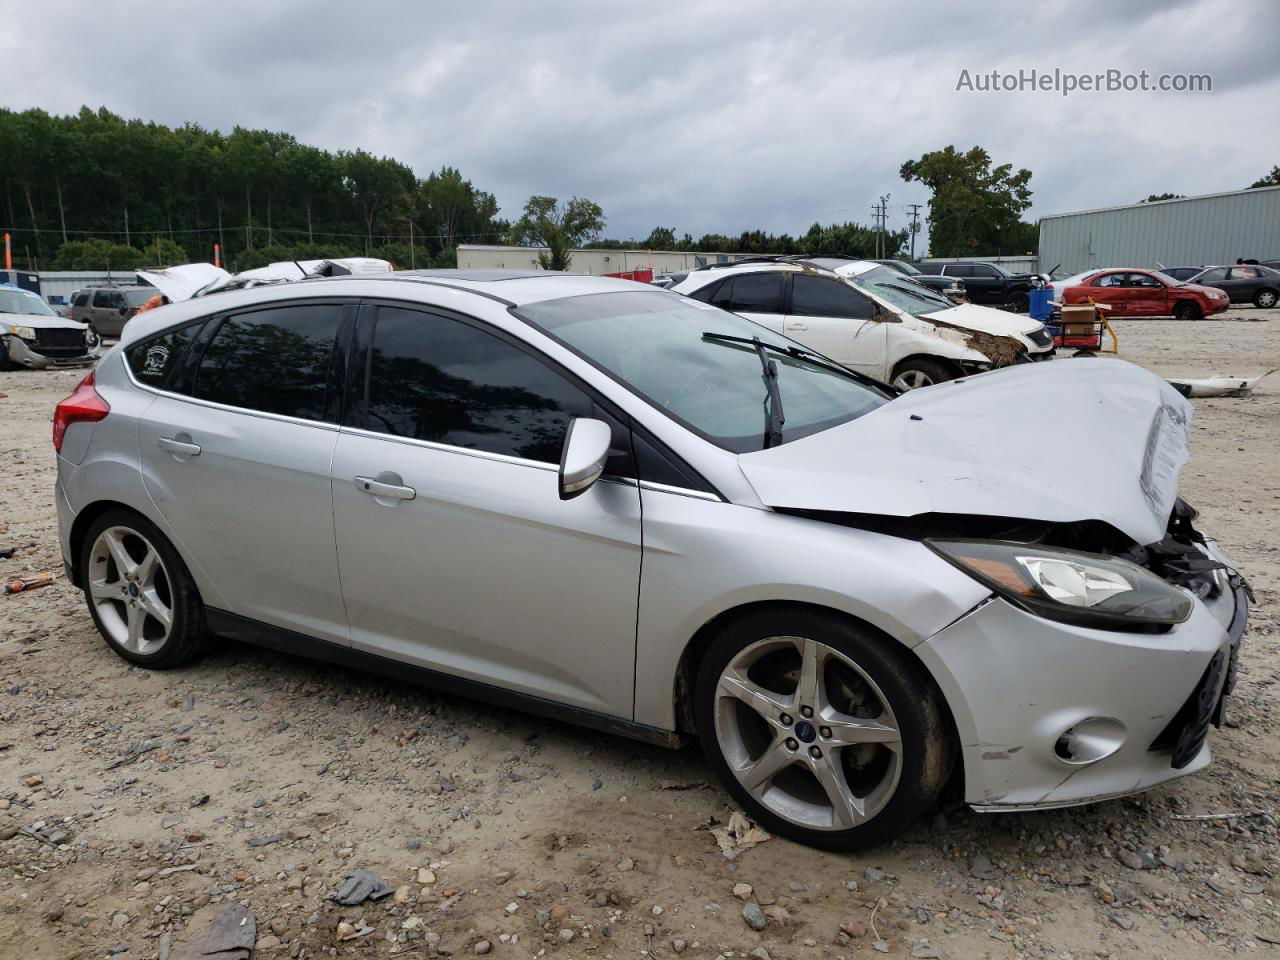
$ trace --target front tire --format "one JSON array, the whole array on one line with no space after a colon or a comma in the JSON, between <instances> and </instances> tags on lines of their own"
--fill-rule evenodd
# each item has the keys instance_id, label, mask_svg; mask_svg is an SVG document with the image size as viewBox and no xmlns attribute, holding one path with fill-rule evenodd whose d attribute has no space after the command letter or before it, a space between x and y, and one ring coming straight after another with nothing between
<instances>
[{"instance_id":1,"label":"front tire","mask_svg":"<svg viewBox=\"0 0 1280 960\"><path fill-rule=\"evenodd\" d=\"M824 850L853 850L880 844L898 835L936 802L951 773L956 753L939 691L921 667L891 640L839 617L819 611L778 607L730 623L712 642L701 663L695 685L694 717L708 762L741 808L769 831Z\"/></svg>"},{"instance_id":2,"label":"front tire","mask_svg":"<svg viewBox=\"0 0 1280 960\"><path fill-rule=\"evenodd\" d=\"M901 362L895 370L892 380L892 385L901 390L908 390L944 382L954 378L953 372L943 364L935 360L922 357L911 357Z\"/></svg>"},{"instance_id":3,"label":"front tire","mask_svg":"<svg viewBox=\"0 0 1280 960\"><path fill-rule=\"evenodd\" d=\"M1277 291L1270 289L1264 289L1258 291L1255 295L1253 301L1254 305L1261 309L1269 309L1275 307L1277 303Z\"/></svg>"},{"instance_id":4,"label":"front tire","mask_svg":"<svg viewBox=\"0 0 1280 960\"><path fill-rule=\"evenodd\" d=\"M1176 303L1173 313L1173 317L1177 320L1184 321L1193 321L1201 319L1201 310L1196 304L1186 300Z\"/></svg>"},{"instance_id":5,"label":"front tire","mask_svg":"<svg viewBox=\"0 0 1280 960\"><path fill-rule=\"evenodd\" d=\"M149 520L129 510L110 510L93 522L82 543L80 561L85 597L94 623L110 647L121 657L133 663L155 669L167 669L181 665L201 653L206 645L204 609L197 589L184 562L167 538Z\"/></svg>"}]
</instances>

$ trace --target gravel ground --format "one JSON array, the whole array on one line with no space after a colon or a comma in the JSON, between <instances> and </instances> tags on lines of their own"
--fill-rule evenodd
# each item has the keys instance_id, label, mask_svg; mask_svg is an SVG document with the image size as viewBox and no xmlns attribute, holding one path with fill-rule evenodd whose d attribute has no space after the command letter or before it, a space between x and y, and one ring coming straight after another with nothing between
<instances>
[{"instance_id":1,"label":"gravel ground","mask_svg":"<svg viewBox=\"0 0 1280 960\"><path fill-rule=\"evenodd\" d=\"M109 652L92 627L79 594L66 584L0 599L0 955L29 958L180 957L195 932L235 900L250 908L257 957L496 955L508 957L835 957L1186 957L1273 954L1280 939L1280 709L1280 577L1280 373L1250 399L1198 400L1183 491L1255 586L1258 599L1229 725L1212 737L1217 761L1205 772L1135 798L1067 811L983 817L953 801L892 846L857 856L826 855L773 838L728 860L708 829L732 812L693 748L675 753L228 642L193 667L161 674L132 668ZM51 409L81 374L0 373L0 547L17 546L2 575L60 568L52 503ZM1255 374L1280 365L1280 312L1247 309L1199 323L1120 322L1122 355L1165 375ZM357 867L375 871L395 892L377 901L344 908L325 898ZM1046 424L1073 413L1044 398ZM1215 820L1179 820L1191 814L1232 814Z\"/></svg>"}]
</instances>

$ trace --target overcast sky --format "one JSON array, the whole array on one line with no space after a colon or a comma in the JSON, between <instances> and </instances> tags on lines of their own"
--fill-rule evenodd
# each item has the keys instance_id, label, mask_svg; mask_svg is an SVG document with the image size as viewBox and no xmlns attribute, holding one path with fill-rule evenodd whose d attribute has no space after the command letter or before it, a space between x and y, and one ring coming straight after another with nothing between
<instances>
[{"instance_id":1,"label":"overcast sky","mask_svg":"<svg viewBox=\"0 0 1280 960\"><path fill-rule=\"evenodd\" d=\"M947 145L984 146L996 161L1032 170L1032 216L1137 201L1152 193L1200 194L1243 188L1280 162L1280 4L1271 0L1078 0L1044 3L790 3L737 0L731 3L403 2L109 2L0 2L0 104L68 113L85 104L174 125L189 121L225 130L235 125L279 129L331 150L362 148L406 161L420 176L447 163L497 197L505 216L515 219L529 194L588 197L604 206L610 238L644 237L657 224L696 235L756 228L801 233L814 221L869 221L876 196L890 193L890 227L906 224L906 203L927 203L928 191L899 179L901 162ZM1212 93L965 92L955 89L962 73L1042 71L1212 74Z\"/></svg>"}]
</instances>

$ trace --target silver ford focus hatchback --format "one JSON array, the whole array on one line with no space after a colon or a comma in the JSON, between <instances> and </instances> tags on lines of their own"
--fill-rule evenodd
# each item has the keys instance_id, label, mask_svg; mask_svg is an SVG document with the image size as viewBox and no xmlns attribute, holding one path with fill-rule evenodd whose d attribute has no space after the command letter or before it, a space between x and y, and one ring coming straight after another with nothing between
<instances>
[{"instance_id":1,"label":"silver ford focus hatchback","mask_svg":"<svg viewBox=\"0 0 1280 960\"><path fill-rule=\"evenodd\" d=\"M845 850L887 840L928 809L951 781L975 809L1001 811L1070 805L1143 790L1209 764L1208 727L1221 721L1247 616L1247 587L1176 493L1192 408L1163 381L1121 360L1020 365L900 395L745 319L679 295L619 280L547 273L431 272L307 281L173 304L142 315L54 415L61 549L105 641L129 662L162 669L183 663L220 636L378 671L673 746L695 736L732 797L766 828L816 846ZM1046 399L1077 414L1048 435L1041 416Z\"/></svg>"}]
</instances>

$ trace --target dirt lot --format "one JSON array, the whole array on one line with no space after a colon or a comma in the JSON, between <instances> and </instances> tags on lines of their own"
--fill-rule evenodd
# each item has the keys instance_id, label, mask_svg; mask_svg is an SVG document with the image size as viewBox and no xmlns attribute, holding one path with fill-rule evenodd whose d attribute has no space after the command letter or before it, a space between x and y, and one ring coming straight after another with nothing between
<instances>
[{"instance_id":1,"label":"dirt lot","mask_svg":"<svg viewBox=\"0 0 1280 960\"><path fill-rule=\"evenodd\" d=\"M1280 378L1279 373L1252 399L1197 400L1191 461L1182 486L1259 594L1230 725L1213 736L1216 763L1206 772L1135 799L1052 813L980 817L953 801L895 845L860 856L827 855L772 838L731 861L720 853L706 825L730 813L694 749L674 753L230 643L194 667L162 674L132 668L110 653L93 629L79 594L66 584L0 599L0 956L30 958L179 957L193 927L234 899L256 915L257 957L493 955L499 957L836 957L1187 957L1274 953L1280 940L1280 571ZM0 545L19 548L0 568L6 575L60 568L52 503L51 409L81 374L0 373ZM1220 321L1120 323L1123 355L1166 375L1252 374L1280 365L1280 311L1233 310ZM343 909L324 899L356 867L370 867L397 890L381 901ZM762 904L770 921L761 933L744 923L742 894ZM1075 415L1044 398L1045 421ZM1212 812L1234 817L1200 821L1175 818Z\"/></svg>"}]
</instances>

